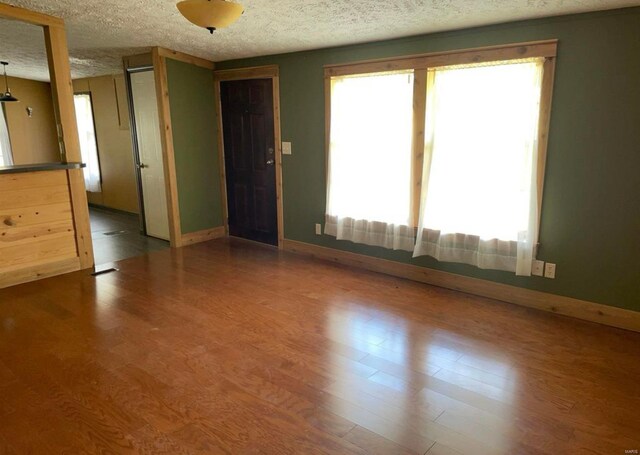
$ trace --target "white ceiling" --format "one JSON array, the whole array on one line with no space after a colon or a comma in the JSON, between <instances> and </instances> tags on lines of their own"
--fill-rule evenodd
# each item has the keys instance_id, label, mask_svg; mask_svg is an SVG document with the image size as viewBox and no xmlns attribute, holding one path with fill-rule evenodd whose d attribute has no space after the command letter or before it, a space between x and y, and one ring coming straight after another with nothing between
<instances>
[{"instance_id":1,"label":"white ceiling","mask_svg":"<svg viewBox=\"0 0 640 455\"><path fill-rule=\"evenodd\" d=\"M19 6L61 17L66 21L73 78L121 72L121 57L143 52L156 45L192 54L215 61L304 50L387 39L517 20L640 5L640 0L307 0L239 0L245 7L245 13L237 23L212 35L186 21L175 8L176 0L0 0ZM33 33L26 27L0 21L0 59L10 60L10 74L46 80L48 76L42 34Z\"/></svg>"}]
</instances>

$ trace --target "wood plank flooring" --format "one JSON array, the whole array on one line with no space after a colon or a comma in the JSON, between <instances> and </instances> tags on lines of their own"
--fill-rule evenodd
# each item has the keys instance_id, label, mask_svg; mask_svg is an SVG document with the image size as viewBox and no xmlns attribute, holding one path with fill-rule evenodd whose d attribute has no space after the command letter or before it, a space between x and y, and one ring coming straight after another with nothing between
<instances>
[{"instance_id":1,"label":"wood plank flooring","mask_svg":"<svg viewBox=\"0 0 640 455\"><path fill-rule=\"evenodd\" d=\"M169 242L140 234L140 228L138 215L115 211L94 206L90 206L89 210L94 251L95 263L102 269L113 262L169 248Z\"/></svg>"},{"instance_id":2,"label":"wood plank flooring","mask_svg":"<svg viewBox=\"0 0 640 455\"><path fill-rule=\"evenodd\" d=\"M185 454L476 454L621 454L640 449L640 335L369 272L345 268L237 240L223 239L178 250L165 250L119 262L120 271L94 278L84 271L0 291L0 454L112 453Z\"/></svg>"}]
</instances>

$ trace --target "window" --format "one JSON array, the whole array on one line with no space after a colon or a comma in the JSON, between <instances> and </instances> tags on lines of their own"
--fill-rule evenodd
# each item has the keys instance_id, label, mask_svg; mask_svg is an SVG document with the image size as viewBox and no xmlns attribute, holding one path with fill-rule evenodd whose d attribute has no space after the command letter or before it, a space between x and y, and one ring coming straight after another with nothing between
<instances>
[{"instance_id":1,"label":"window","mask_svg":"<svg viewBox=\"0 0 640 455\"><path fill-rule=\"evenodd\" d=\"M9 166L13 165L12 151L11 146L7 122L4 107L4 105L0 105L0 166Z\"/></svg>"},{"instance_id":2,"label":"window","mask_svg":"<svg viewBox=\"0 0 640 455\"><path fill-rule=\"evenodd\" d=\"M331 114L332 124L330 140L330 173L327 210L327 233L361 243L376 244L389 248L413 250L413 234L405 228L401 233L396 231L409 225L411 218L410 194L411 190L412 121L413 115L413 70L393 73L370 74L353 77L349 76L334 78L331 82Z\"/></svg>"},{"instance_id":3,"label":"window","mask_svg":"<svg viewBox=\"0 0 640 455\"><path fill-rule=\"evenodd\" d=\"M417 256L428 255L443 261L467 263L482 268L512 271L520 275L530 275L537 240L549 110L556 41L409 58L390 61L337 66L325 69L329 95L328 183L326 233L343 240L411 251Z\"/></svg>"},{"instance_id":4,"label":"window","mask_svg":"<svg viewBox=\"0 0 640 455\"><path fill-rule=\"evenodd\" d=\"M74 94L74 99L82 160L86 166L84 169L84 177L86 190L90 192L101 192L101 179L100 168L95 130L91 98L90 94Z\"/></svg>"}]
</instances>

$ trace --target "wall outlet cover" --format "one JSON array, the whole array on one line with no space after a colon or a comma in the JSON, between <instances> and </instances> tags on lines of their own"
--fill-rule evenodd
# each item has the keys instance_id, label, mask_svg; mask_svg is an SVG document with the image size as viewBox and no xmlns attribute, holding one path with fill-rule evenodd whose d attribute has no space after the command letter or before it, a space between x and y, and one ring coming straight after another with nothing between
<instances>
[{"instance_id":1,"label":"wall outlet cover","mask_svg":"<svg viewBox=\"0 0 640 455\"><path fill-rule=\"evenodd\" d=\"M292 155L292 143L290 142L282 142L282 154L285 155Z\"/></svg>"},{"instance_id":2,"label":"wall outlet cover","mask_svg":"<svg viewBox=\"0 0 640 455\"><path fill-rule=\"evenodd\" d=\"M322 225L320 224L315 224L315 231L316 235L322 235Z\"/></svg>"},{"instance_id":3,"label":"wall outlet cover","mask_svg":"<svg viewBox=\"0 0 640 455\"><path fill-rule=\"evenodd\" d=\"M534 260L532 266L532 275L535 276L541 277L545 274L544 273L545 262L540 260Z\"/></svg>"},{"instance_id":4,"label":"wall outlet cover","mask_svg":"<svg viewBox=\"0 0 640 455\"><path fill-rule=\"evenodd\" d=\"M551 279L555 279L556 273L556 264L550 263L546 263L545 268L545 272L544 276L547 278Z\"/></svg>"}]
</instances>

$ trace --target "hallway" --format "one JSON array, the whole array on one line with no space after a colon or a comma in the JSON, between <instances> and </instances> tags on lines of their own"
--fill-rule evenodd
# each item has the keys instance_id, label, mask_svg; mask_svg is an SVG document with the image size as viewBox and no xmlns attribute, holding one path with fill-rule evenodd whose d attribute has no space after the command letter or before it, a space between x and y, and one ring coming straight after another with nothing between
<instances>
[{"instance_id":1,"label":"hallway","mask_svg":"<svg viewBox=\"0 0 640 455\"><path fill-rule=\"evenodd\" d=\"M139 220L137 215L103 209L90 206L90 219L96 266L102 265L128 258L140 256L153 251L157 251L169 248L169 243L163 240L145 236L140 233Z\"/></svg>"}]
</instances>

